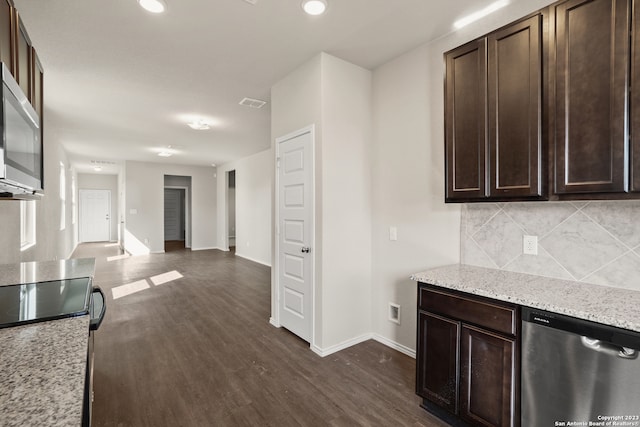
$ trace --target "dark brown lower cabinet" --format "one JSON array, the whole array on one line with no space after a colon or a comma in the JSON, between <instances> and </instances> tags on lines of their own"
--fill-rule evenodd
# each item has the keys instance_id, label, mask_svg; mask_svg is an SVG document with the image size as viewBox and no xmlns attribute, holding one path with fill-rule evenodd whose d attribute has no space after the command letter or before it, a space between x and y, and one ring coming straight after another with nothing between
<instances>
[{"instance_id":1,"label":"dark brown lower cabinet","mask_svg":"<svg viewBox=\"0 0 640 427\"><path fill-rule=\"evenodd\" d=\"M455 424L456 420L475 426L519 426L518 393L518 360L517 327L519 318L517 306L454 291L450 291L420 283L418 291L418 313L416 367L416 393L423 398L423 407L439 414L446 410L445 418Z\"/></svg>"},{"instance_id":2,"label":"dark brown lower cabinet","mask_svg":"<svg viewBox=\"0 0 640 427\"><path fill-rule=\"evenodd\" d=\"M417 366L418 386L417 394L448 410L453 413L457 413L458 377L458 354L460 334L460 323L443 317L424 312L420 312L418 316L419 321L418 350L424 356L421 363Z\"/></svg>"},{"instance_id":3,"label":"dark brown lower cabinet","mask_svg":"<svg viewBox=\"0 0 640 427\"><path fill-rule=\"evenodd\" d=\"M514 361L515 343L513 339L508 339L474 327L463 325L461 329L460 380L460 417L473 424L488 426L511 426L513 421L513 397L515 397L514 368Z\"/></svg>"}]
</instances>

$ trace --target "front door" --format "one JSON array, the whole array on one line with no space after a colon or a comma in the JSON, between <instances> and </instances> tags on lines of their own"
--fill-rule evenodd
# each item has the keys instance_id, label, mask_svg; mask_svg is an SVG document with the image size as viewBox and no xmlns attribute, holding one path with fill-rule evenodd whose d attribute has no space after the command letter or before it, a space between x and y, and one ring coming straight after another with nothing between
<instances>
[{"instance_id":1,"label":"front door","mask_svg":"<svg viewBox=\"0 0 640 427\"><path fill-rule=\"evenodd\" d=\"M313 150L313 134L310 129L277 140L278 152L278 261L278 304L279 324L310 343L312 334L313 286Z\"/></svg>"},{"instance_id":2,"label":"front door","mask_svg":"<svg viewBox=\"0 0 640 427\"><path fill-rule=\"evenodd\" d=\"M111 204L110 202L111 190L79 189L79 196L80 201L79 212L79 238L80 242L95 242L110 241L110 233L111 223L110 216Z\"/></svg>"}]
</instances>

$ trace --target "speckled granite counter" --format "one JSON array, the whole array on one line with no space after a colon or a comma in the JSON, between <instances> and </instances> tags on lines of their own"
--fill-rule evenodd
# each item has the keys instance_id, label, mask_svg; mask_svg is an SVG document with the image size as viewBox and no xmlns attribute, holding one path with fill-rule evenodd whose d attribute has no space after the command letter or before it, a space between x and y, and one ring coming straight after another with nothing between
<instances>
[{"instance_id":1,"label":"speckled granite counter","mask_svg":"<svg viewBox=\"0 0 640 427\"><path fill-rule=\"evenodd\" d=\"M0 427L24 426L80 426L82 422L83 401L90 317L82 316L0 329ZM0 286L21 283L88 277L94 277L95 260L91 258L80 259L0 265Z\"/></svg>"},{"instance_id":2,"label":"speckled granite counter","mask_svg":"<svg viewBox=\"0 0 640 427\"><path fill-rule=\"evenodd\" d=\"M95 269L95 258L81 258L56 261L32 262L27 262L12 264L0 265L0 286L22 283L31 283L41 281L59 280L86 277L93 277Z\"/></svg>"},{"instance_id":3,"label":"speckled granite counter","mask_svg":"<svg viewBox=\"0 0 640 427\"><path fill-rule=\"evenodd\" d=\"M83 399L89 327L89 315L8 328L0 330L0 423L3 427L22 426L80 426L82 421Z\"/></svg>"},{"instance_id":4,"label":"speckled granite counter","mask_svg":"<svg viewBox=\"0 0 640 427\"><path fill-rule=\"evenodd\" d=\"M549 311L640 332L640 292L583 283L490 269L465 265L452 265L428 270L411 276L413 280L446 288Z\"/></svg>"}]
</instances>

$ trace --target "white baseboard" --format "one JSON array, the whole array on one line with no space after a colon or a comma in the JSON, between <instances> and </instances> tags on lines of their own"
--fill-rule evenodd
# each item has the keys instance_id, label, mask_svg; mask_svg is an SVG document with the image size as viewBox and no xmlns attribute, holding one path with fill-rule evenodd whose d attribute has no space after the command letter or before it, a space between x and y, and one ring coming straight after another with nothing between
<instances>
[{"instance_id":1,"label":"white baseboard","mask_svg":"<svg viewBox=\"0 0 640 427\"><path fill-rule=\"evenodd\" d=\"M269 322L271 325L277 328L279 328L282 326L272 317L270 317Z\"/></svg>"},{"instance_id":2,"label":"white baseboard","mask_svg":"<svg viewBox=\"0 0 640 427\"><path fill-rule=\"evenodd\" d=\"M196 248L192 247L191 250L193 251L210 250L222 250L222 249L216 246L217 247L198 247Z\"/></svg>"},{"instance_id":3,"label":"white baseboard","mask_svg":"<svg viewBox=\"0 0 640 427\"><path fill-rule=\"evenodd\" d=\"M391 340L378 334L373 334L372 339L400 352L409 356L415 359L416 358L416 354L415 350Z\"/></svg>"},{"instance_id":4,"label":"white baseboard","mask_svg":"<svg viewBox=\"0 0 640 427\"><path fill-rule=\"evenodd\" d=\"M321 357L325 357L332 354L352 346L363 342L373 338L373 334L368 333L329 347L327 348L321 348L313 344L310 347L313 352L321 356Z\"/></svg>"},{"instance_id":5,"label":"white baseboard","mask_svg":"<svg viewBox=\"0 0 640 427\"><path fill-rule=\"evenodd\" d=\"M270 263L266 263L264 262L245 255L236 252L235 255L242 258L268 267L272 267Z\"/></svg>"}]
</instances>

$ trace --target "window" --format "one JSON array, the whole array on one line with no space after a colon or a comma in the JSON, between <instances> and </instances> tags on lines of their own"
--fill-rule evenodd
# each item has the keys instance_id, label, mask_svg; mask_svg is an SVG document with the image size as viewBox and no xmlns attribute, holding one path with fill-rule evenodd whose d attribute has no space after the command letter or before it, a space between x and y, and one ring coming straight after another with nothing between
<instances>
[{"instance_id":1,"label":"window","mask_svg":"<svg viewBox=\"0 0 640 427\"><path fill-rule=\"evenodd\" d=\"M72 224L76 224L77 220L77 198L76 178L75 174L71 176L71 198L72 220Z\"/></svg>"},{"instance_id":2,"label":"window","mask_svg":"<svg viewBox=\"0 0 640 427\"><path fill-rule=\"evenodd\" d=\"M36 201L24 201L24 200L20 202L20 216L21 220L20 225L21 251L26 250L36 244Z\"/></svg>"},{"instance_id":3,"label":"window","mask_svg":"<svg viewBox=\"0 0 640 427\"><path fill-rule=\"evenodd\" d=\"M60 188L59 186L60 209L60 232L66 228L66 180L65 167L64 163L60 162L60 173L59 180Z\"/></svg>"}]
</instances>

